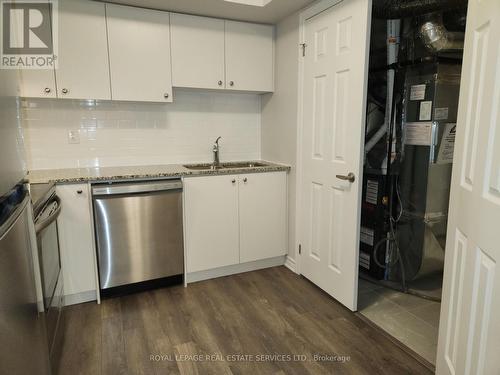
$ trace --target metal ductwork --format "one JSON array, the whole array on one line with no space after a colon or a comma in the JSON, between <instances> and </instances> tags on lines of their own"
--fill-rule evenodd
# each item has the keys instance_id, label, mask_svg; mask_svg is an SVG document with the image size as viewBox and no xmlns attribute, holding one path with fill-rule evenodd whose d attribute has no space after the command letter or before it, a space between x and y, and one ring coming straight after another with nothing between
<instances>
[{"instance_id":1,"label":"metal ductwork","mask_svg":"<svg viewBox=\"0 0 500 375\"><path fill-rule=\"evenodd\" d=\"M452 51L463 50L464 42L464 32L451 32L447 30L443 23L442 13L434 13L423 17L423 21L419 27L419 32L425 46L429 49L435 52L442 51Z\"/></svg>"},{"instance_id":2,"label":"metal ductwork","mask_svg":"<svg viewBox=\"0 0 500 375\"><path fill-rule=\"evenodd\" d=\"M416 16L428 13L445 10L448 11L450 10L466 8L468 1L466 0L374 0L373 7L373 12L376 18L396 19Z\"/></svg>"}]
</instances>

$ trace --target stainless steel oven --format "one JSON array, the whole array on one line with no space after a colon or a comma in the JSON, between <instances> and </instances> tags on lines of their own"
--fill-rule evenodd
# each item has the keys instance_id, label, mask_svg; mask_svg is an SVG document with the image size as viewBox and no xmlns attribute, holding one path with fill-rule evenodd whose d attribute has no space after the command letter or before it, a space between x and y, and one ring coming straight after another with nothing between
<instances>
[{"instance_id":1,"label":"stainless steel oven","mask_svg":"<svg viewBox=\"0 0 500 375\"><path fill-rule=\"evenodd\" d=\"M0 374L32 374L49 375L50 371L45 315L41 306L42 297L38 291L40 283L37 269L38 265L31 235L33 224L29 204L29 198L24 187L20 185L10 193L0 198L0 348Z\"/></svg>"},{"instance_id":2,"label":"stainless steel oven","mask_svg":"<svg viewBox=\"0 0 500 375\"><path fill-rule=\"evenodd\" d=\"M50 362L53 372L56 373L59 364L60 354L64 333L63 307L64 305L64 291L58 234L57 219L61 211L61 202L55 193L55 187L51 187L45 192L39 203L34 208L35 226L37 241L38 255L45 312L45 316Z\"/></svg>"}]
</instances>

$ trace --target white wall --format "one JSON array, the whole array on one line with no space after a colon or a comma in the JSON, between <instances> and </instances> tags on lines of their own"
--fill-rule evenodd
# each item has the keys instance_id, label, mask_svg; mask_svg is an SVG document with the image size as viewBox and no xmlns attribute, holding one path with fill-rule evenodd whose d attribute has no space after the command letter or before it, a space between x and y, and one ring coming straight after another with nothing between
<instances>
[{"instance_id":1,"label":"white wall","mask_svg":"<svg viewBox=\"0 0 500 375\"><path fill-rule=\"evenodd\" d=\"M18 183L24 178L26 174L25 155L22 136L21 125L19 118L19 105L17 88L19 76L17 70L0 69L0 197L7 193Z\"/></svg>"},{"instance_id":2,"label":"white wall","mask_svg":"<svg viewBox=\"0 0 500 375\"><path fill-rule=\"evenodd\" d=\"M290 164L292 168L289 178L289 259L296 260L295 240L296 192L296 154L297 132L297 100L299 41L299 16L297 12L282 21L277 25L275 80L275 93L263 96L262 103L262 159Z\"/></svg>"},{"instance_id":3,"label":"white wall","mask_svg":"<svg viewBox=\"0 0 500 375\"><path fill-rule=\"evenodd\" d=\"M221 161L252 160L261 159L261 97L254 94L202 92L175 90L174 104L138 103L37 99L24 99L22 114L28 169L74 168L79 167L145 165L212 161L212 144L217 136L221 136ZM68 134L69 130L78 130L80 135L80 144L68 144Z\"/></svg>"}]
</instances>

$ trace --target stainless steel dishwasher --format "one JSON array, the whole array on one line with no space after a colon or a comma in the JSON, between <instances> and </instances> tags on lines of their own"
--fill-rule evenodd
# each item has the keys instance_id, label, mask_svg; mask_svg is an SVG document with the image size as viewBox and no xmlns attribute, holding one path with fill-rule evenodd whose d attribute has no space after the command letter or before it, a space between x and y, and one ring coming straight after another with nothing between
<instances>
[{"instance_id":1,"label":"stainless steel dishwasher","mask_svg":"<svg viewBox=\"0 0 500 375\"><path fill-rule=\"evenodd\" d=\"M161 284L182 281L184 270L182 203L182 183L180 179L131 183L111 183L95 185L92 188L101 294L109 294L138 290Z\"/></svg>"}]
</instances>

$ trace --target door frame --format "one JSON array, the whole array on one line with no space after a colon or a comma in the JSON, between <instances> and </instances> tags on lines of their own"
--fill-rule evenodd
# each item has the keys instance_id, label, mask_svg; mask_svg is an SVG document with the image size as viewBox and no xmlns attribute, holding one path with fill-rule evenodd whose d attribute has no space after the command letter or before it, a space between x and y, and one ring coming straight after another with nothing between
<instances>
[{"instance_id":1,"label":"door frame","mask_svg":"<svg viewBox=\"0 0 500 375\"><path fill-rule=\"evenodd\" d=\"M296 257L295 272L301 275L301 260L302 254L299 254L299 247L302 242L301 233L301 219L304 215L302 201L303 203L303 191L302 187L303 167L302 163L303 117L304 83L304 60L301 46L305 41L306 21L311 18L346 0L321 0L302 11L299 15L299 34L298 57L298 83L297 122L296 167L296 197L295 201L296 205L295 228L295 245ZM367 86L370 54L368 52L366 56L364 77L365 95L363 102L366 109L367 96ZM358 223L360 223L361 215L361 202L362 190L360 187L358 197ZM360 234L358 230L357 239L357 249L356 274L358 273L359 253L359 238ZM364 139L361 139L360 152L360 157L363 158L364 144ZM368 16L368 30L371 30L371 10ZM363 127L366 127L366 110L363 111ZM370 38L367 38L367 42L366 49L370 47ZM362 180L362 175L357 171L358 175L357 178ZM360 164L360 168L362 173L362 164Z\"/></svg>"}]
</instances>

